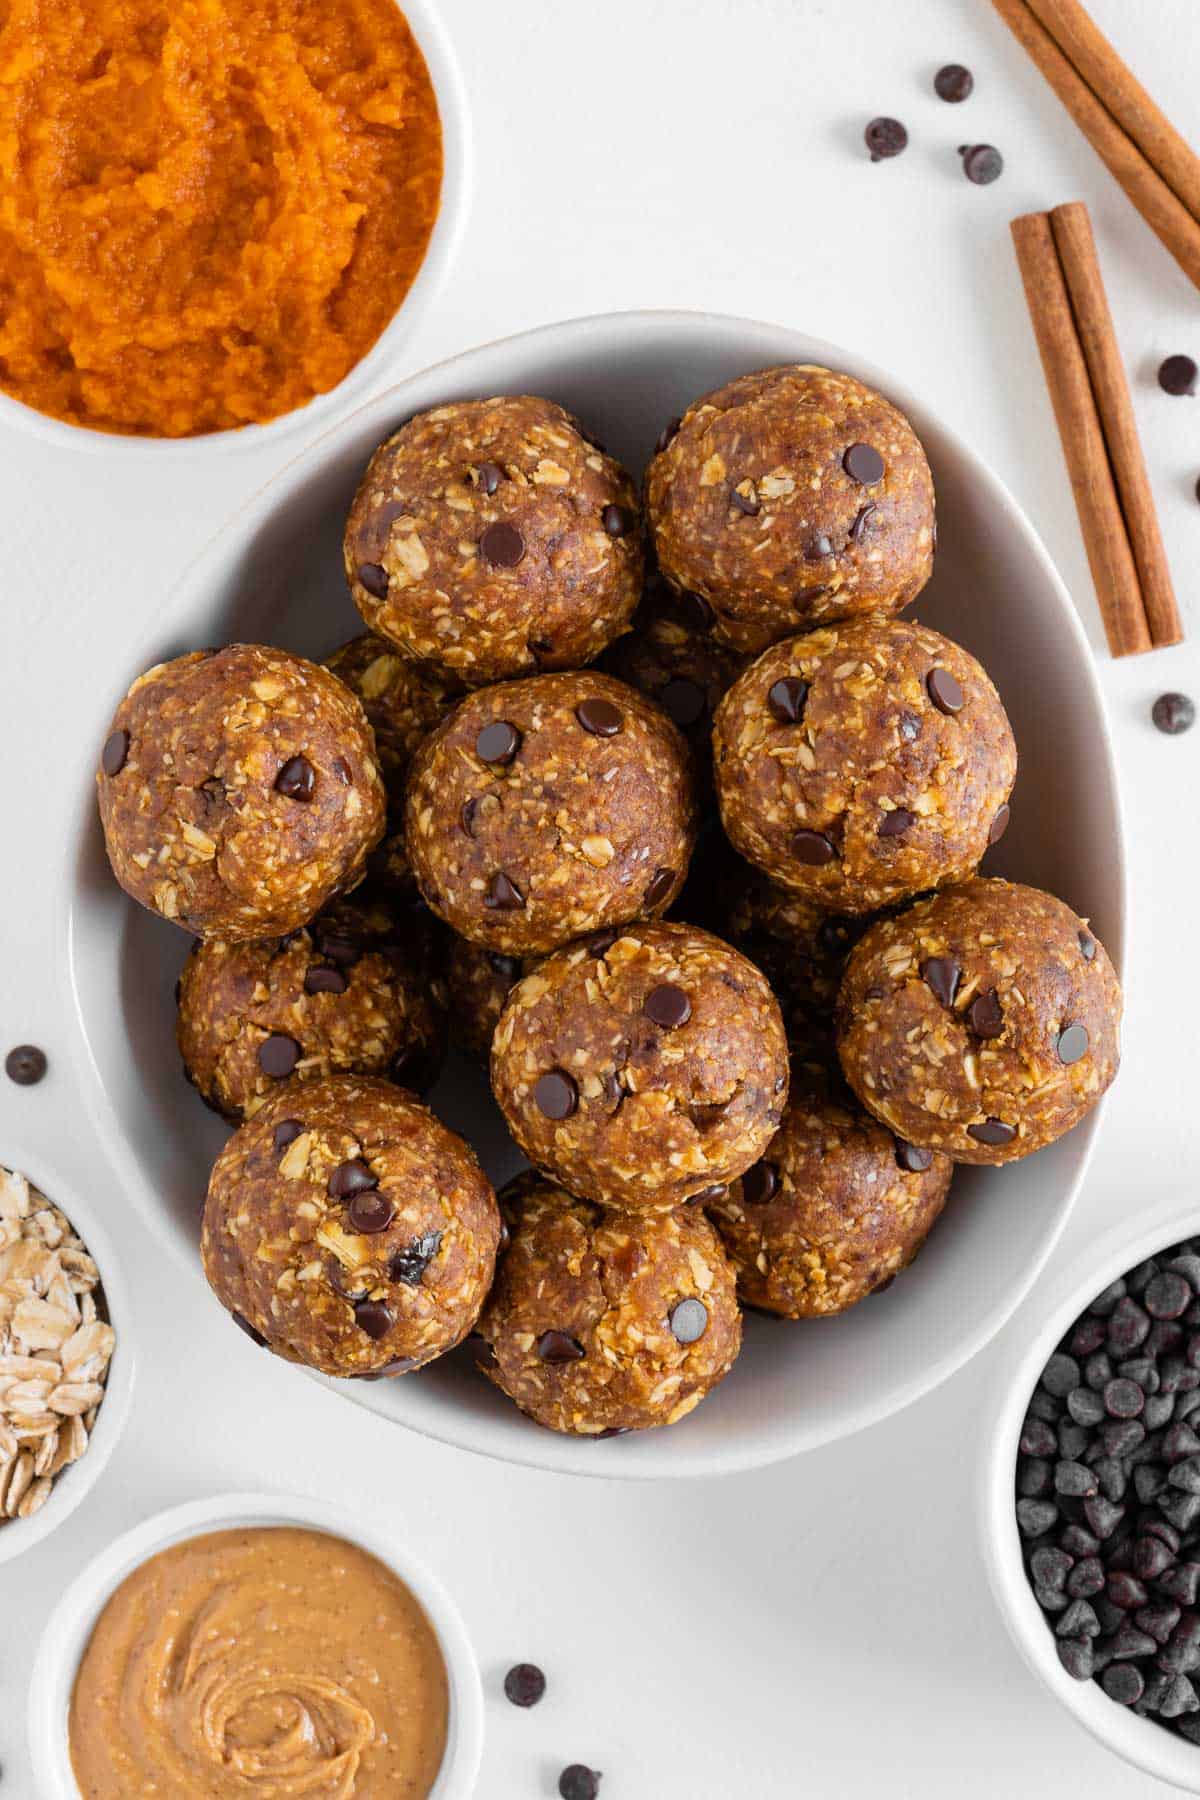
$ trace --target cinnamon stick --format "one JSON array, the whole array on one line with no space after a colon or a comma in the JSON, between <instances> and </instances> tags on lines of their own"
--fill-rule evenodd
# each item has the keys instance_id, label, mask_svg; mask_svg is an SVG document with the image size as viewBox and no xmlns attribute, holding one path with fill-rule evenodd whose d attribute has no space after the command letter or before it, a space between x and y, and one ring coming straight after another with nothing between
<instances>
[{"instance_id":1,"label":"cinnamon stick","mask_svg":"<svg viewBox=\"0 0 1200 1800\"><path fill-rule=\"evenodd\" d=\"M1183 632L1123 364L1106 295L1087 209L1081 202L1058 206L1049 214L1054 243L1067 288L1079 343L1083 352L1137 572L1145 616L1154 648L1181 642Z\"/></svg>"},{"instance_id":2,"label":"cinnamon stick","mask_svg":"<svg viewBox=\"0 0 1200 1800\"><path fill-rule=\"evenodd\" d=\"M1031 213L1014 220L1011 228L1035 334L1067 464L1088 559L1111 652L1116 657L1152 648L1137 572L1094 397L1048 215Z\"/></svg>"},{"instance_id":3,"label":"cinnamon stick","mask_svg":"<svg viewBox=\"0 0 1200 1800\"><path fill-rule=\"evenodd\" d=\"M1127 131L1102 102L1025 0L993 0L994 6L1138 210L1195 285L1200 286L1200 223Z\"/></svg>"}]
</instances>

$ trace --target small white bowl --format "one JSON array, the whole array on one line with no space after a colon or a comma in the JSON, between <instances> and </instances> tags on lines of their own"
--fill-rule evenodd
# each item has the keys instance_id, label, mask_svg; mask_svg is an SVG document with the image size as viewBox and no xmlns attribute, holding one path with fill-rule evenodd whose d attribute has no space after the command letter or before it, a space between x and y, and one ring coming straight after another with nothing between
<instances>
[{"instance_id":1,"label":"small white bowl","mask_svg":"<svg viewBox=\"0 0 1200 1800\"><path fill-rule=\"evenodd\" d=\"M120 1583L152 1556L169 1547L210 1531L268 1526L301 1526L342 1538L374 1555L404 1581L422 1606L436 1634L446 1665L449 1684L449 1722L445 1755L429 1800L471 1800L484 1747L484 1703L477 1659L458 1609L438 1579L399 1543L394 1529L383 1529L368 1521L348 1521L342 1508L313 1499L267 1494L230 1494L189 1503L152 1516L120 1537L97 1557L67 1589L46 1623L31 1674L26 1718L31 1759L40 1800L80 1800L69 1754L69 1705L79 1664L102 1610Z\"/></svg>"},{"instance_id":2,"label":"small white bowl","mask_svg":"<svg viewBox=\"0 0 1200 1800\"><path fill-rule=\"evenodd\" d=\"M131 1307L117 1255L106 1227L101 1222L95 1200L87 1199L41 1158L7 1142L0 1146L0 1165L19 1171L65 1214L98 1266L107 1312L117 1338L101 1401L85 1455L61 1472L40 1510L27 1520L16 1519L0 1525L0 1564L11 1561L45 1539L81 1504L108 1462L125 1425L133 1388L135 1364Z\"/></svg>"},{"instance_id":3,"label":"small white bowl","mask_svg":"<svg viewBox=\"0 0 1200 1800\"><path fill-rule=\"evenodd\" d=\"M1054 1633L1036 1600L1024 1568L1015 1511L1015 1477L1019 1434L1038 1377L1062 1336L1096 1296L1115 1278L1164 1248L1200 1232L1200 1210L1194 1200L1161 1213L1135 1234L1125 1224L1108 1233L1039 1300L1025 1311L1026 1328L1014 1327L1014 1341L983 1417L979 1523L983 1555L993 1594L1007 1629L1027 1665L1074 1718L1108 1749L1143 1771L1186 1791L1200 1794L1200 1748L1109 1699L1097 1682L1073 1680L1059 1663Z\"/></svg>"},{"instance_id":4,"label":"small white bowl","mask_svg":"<svg viewBox=\"0 0 1200 1800\"><path fill-rule=\"evenodd\" d=\"M222 456L231 451L270 448L302 433L312 436L379 386L402 348L441 290L462 236L470 197L471 151L470 116L464 79L437 0L397 0L428 67L438 105L442 131L443 173L438 212L422 263L408 292L375 342L334 388L265 423L175 439L113 433L65 422L35 409L0 390L0 422L19 427L60 448L98 453L109 459Z\"/></svg>"}]
</instances>

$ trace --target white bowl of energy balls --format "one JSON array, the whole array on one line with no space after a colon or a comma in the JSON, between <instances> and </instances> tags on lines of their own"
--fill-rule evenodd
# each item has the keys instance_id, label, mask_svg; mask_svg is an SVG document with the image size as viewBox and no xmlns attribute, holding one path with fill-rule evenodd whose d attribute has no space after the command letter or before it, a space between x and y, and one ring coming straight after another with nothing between
<instances>
[{"instance_id":1,"label":"white bowl of energy balls","mask_svg":"<svg viewBox=\"0 0 1200 1800\"><path fill-rule=\"evenodd\" d=\"M911 1401L957 1368L1003 1324L1050 1253L1081 1180L1117 1061L1124 912L1122 836L1106 726L1085 638L1045 551L1002 485L918 401L856 355L781 328L704 315L639 313L561 324L470 353L406 382L331 431L249 502L184 576L163 608L163 625L81 733L77 828L69 850L63 928L86 1103L136 1202L261 1354L278 1353L382 1416L480 1453L571 1472L628 1477L714 1473L766 1463L855 1430Z\"/></svg>"}]
</instances>

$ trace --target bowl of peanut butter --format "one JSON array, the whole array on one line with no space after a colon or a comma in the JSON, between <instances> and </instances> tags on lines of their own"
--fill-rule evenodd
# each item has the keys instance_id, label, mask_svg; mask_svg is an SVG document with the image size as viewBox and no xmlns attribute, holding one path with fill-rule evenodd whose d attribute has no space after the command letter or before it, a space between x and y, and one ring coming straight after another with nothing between
<instances>
[{"instance_id":1,"label":"bowl of peanut butter","mask_svg":"<svg viewBox=\"0 0 1200 1800\"><path fill-rule=\"evenodd\" d=\"M31 1680L28 1725L37 1790L47 1800L127 1800L132 1794L163 1793L175 1800L222 1800L260 1793L274 1800L310 1800L465 1800L473 1792L482 1748L482 1695L476 1659L456 1606L437 1580L385 1531L314 1500L234 1494L185 1505L148 1519L108 1547L64 1594L46 1626Z\"/></svg>"}]
</instances>

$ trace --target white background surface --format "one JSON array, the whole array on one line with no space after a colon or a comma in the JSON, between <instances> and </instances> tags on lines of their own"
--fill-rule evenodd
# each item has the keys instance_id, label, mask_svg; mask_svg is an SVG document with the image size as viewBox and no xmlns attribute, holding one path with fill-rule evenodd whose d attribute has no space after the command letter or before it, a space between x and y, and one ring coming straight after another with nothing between
<instances>
[{"instance_id":1,"label":"white background surface","mask_svg":"<svg viewBox=\"0 0 1200 1800\"><path fill-rule=\"evenodd\" d=\"M1200 990L1194 935L1199 734L1171 741L1149 727L1149 703L1164 687L1200 692L1200 402L1163 397L1152 378L1162 354L1200 350L1199 301L982 0L610 0L600 9L560 0L443 0L475 112L476 180L472 218L443 302L412 340L396 377L472 343L564 316L638 305L691 306L775 318L856 346L915 388L989 459L1031 513L1074 594L1097 651L1121 761L1134 892L1125 1064L1091 1175L1057 1256L1003 1339L932 1397L858 1439L769 1471L702 1485L586 1483L491 1465L390 1429L254 1351L137 1224L81 1118L68 1074L68 1021L52 962L54 886L68 794L90 755L71 723L84 696L124 678L134 645L183 563L280 458L232 453L214 468L118 464L0 433L2 818L0 1041L44 1043L53 1074L31 1092L0 1082L0 1161L34 1145L105 1199L137 1299L141 1366L133 1423L89 1503L49 1542L0 1574L0 1800L33 1800L23 1742L24 1672L48 1602L108 1537L159 1507L224 1488L285 1487L385 1515L458 1594L491 1694L481 1797L552 1796L558 1768L579 1758L605 1770L604 1800L749 1796L981 1796L1043 1795L1070 1779L1099 1800L1163 1791L1086 1739L1025 1671L993 1610L974 1542L975 1436L997 1360L1058 1270L1100 1229L1186 1195L1200 1135L1192 1075ZM1116 666L1108 660L1008 237L1012 215L1077 197L1090 205L1192 645ZM1185 135L1200 142L1200 10L1192 0L1095 0L1092 9ZM528 1715L497 1698L503 1668L520 1657L543 1663L551 1694ZM908 123L908 154L872 167L859 133L881 111ZM993 141L1007 157L1002 181L976 190L960 176L957 144ZM976 95L958 108L935 99L931 74L952 59L976 72Z\"/></svg>"}]
</instances>

